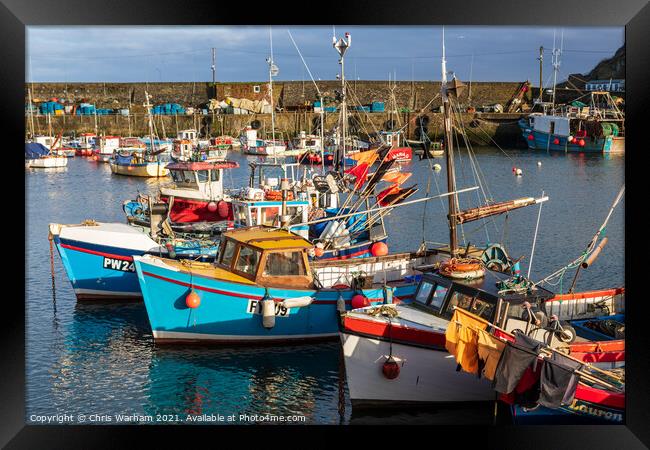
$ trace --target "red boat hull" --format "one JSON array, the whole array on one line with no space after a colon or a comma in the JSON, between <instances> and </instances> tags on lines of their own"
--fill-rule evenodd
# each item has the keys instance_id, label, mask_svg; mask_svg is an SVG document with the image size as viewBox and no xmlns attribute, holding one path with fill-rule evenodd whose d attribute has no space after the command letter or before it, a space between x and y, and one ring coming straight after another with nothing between
<instances>
[{"instance_id":1,"label":"red boat hull","mask_svg":"<svg viewBox=\"0 0 650 450\"><path fill-rule=\"evenodd\" d=\"M231 203L223 201L216 202L218 206L215 211L210 211L208 205L212 202L207 201L190 199L175 198L169 215L172 222L177 223L212 222L216 222L226 220L233 220L233 212ZM167 202L168 198L162 198L162 201Z\"/></svg>"}]
</instances>

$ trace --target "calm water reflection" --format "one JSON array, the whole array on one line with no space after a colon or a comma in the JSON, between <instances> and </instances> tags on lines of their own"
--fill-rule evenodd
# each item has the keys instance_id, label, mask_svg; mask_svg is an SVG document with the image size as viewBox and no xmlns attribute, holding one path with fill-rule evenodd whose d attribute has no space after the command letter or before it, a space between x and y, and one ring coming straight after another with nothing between
<instances>
[{"instance_id":1,"label":"calm water reflection","mask_svg":"<svg viewBox=\"0 0 650 450\"><path fill-rule=\"evenodd\" d=\"M307 423L489 423L492 419L492 407L408 412L352 412L340 370L338 342L307 346L219 348L193 347L154 347L143 303L77 303L57 254L54 259L56 293L53 297L47 229L48 222L76 223L88 218L104 221L124 221L121 203L139 192L156 192L161 181L111 175L109 166L74 157L66 168L51 170L26 170L27 224L26 310L27 318L27 414L53 414L189 414L247 414L304 415ZM551 198L543 207L531 278L538 280L580 254L604 218L624 179L624 157L552 154L507 150L507 155L497 149L476 149L475 154L487 186L484 193L498 200L545 194ZM390 250L399 251L418 248L422 240L444 242L447 238L445 203L434 199L425 206L405 207L387 218ZM525 256L522 269L527 270L538 208L528 208L482 223L468 223L459 232L461 243L505 242L512 257ZM608 244L597 263L580 274L578 289L605 288L624 284L623 203L613 216L607 229ZM414 173L407 185L417 183L420 190L416 197L445 191L446 182L443 158L436 160L444 169L431 175L428 161L413 161L404 168ZM226 175L227 186L240 187L248 180L246 157L234 154L241 167ZM457 161L458 187L474 186L470 161L465 154ZM475 193L461 197L461 206L474 206ZM571 282L570 276L552 289L566 291ZM513 177L511 167L521 167L524 177Z\"/></svg>"}]
</instances>

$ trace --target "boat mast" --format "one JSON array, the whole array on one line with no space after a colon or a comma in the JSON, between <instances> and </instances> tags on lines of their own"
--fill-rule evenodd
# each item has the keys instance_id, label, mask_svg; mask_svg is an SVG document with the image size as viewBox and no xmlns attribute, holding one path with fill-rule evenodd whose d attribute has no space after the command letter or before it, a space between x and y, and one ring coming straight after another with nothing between
<instances>
[{"instance_id":1,"label":"boat mast","mask_svg":"<svg viewBox=\"0 0 650 450\"><path fill-rule=\"evenodd\" d=\"M147 112L148 122L150 137L151 149L151 153L155 153L154 150L154 136L152 116L151 107L152 106L149 101L150 96L149 95L147 91L145 91L145 102L144 106Z\"/></svg>"},{"instance_id":2,"label":"boat mast","mask_svg":"<svg viewBox=\"0 0 650 450\"><path fill-rule=\"evenodd\" d=\"M560 56L562 51L563 43L563 31L562 29L561 40L561 44L559 49L555 47L555 32L554 35L553 61L552 63L554 71L553 82L553 87L552 102L553 108L555 107L556 93L557 75L559 70L560 64Z\"/></svg>"},{"instance_id":3,"label":"boat mast","mask_svg":"<svg viewBox=\"0 0 650 450\"><path fill-rule=\"evenodd\" d=\"M269 66L269 88L271 109L272 131L272 138L273 146L275 146L275 120L274 111L273 92L273 88L272 77L277 75L279 71L276 65L274 65L273 58L272 30L272 29L270 26L269 30L270 36L270 57L266 59Z\"/></svg>"},{"instance_id":4,"label":"boat mast","mask_svg":"<svg viewBox=\"0 0 650 450\"><path fill-rule=\"evenodd\" d=\"M31 134L30 138L34 140L34 130L33 111L32 109L33 105L32 100L31 89L28 89L29 105L30 128Z\"/></svg>"},{"instance_id":5,"label":"boat mast","mask_svg":"<svg viewBox=\"0 0 650 450\"><path fill-rule=\"evenodd\" d=\"M444 28L443 26L442 37L442 53L441 68L442 72L441 83L441 94L444 116L444 122L446 153L447 179L447 186L448 192L454 192L456 186L453 152L453 144L451 123L450 104L447 89L447 72L445 54ZM448 197L450 254L454 258L458 253L458 248L456 226L456 195L451 195Z\"/></svg>"},{"instance_id":6,"label":"boat mast","mask_svg":"<svg viewBox=\"0 0 650 450\"><path fill-rule=\"evenodd\" d=\"M341 139L339 142L339 158L337 162L338 163L343 174L345 170L345 149L346 141L347 119L346 92L344 68L344 54L351 44L351 38L350 33L346 32L345 34L345 38L336 39L336 36L333 36L333 45L340 55L339 63L341 66L341 86L342 90L341 111L342 122L341 133Z\"/></svg>"}]
</instances>

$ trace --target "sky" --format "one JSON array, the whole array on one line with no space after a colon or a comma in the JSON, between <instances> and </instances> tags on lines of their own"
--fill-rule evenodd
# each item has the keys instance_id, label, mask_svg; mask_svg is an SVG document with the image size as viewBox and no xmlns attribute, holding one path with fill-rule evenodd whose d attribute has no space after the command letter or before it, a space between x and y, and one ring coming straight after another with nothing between
<instances>
[{"instance_id":1,"label":"sky","mask_svg":"<svg viewBox=\"0 0 650 450\"><path fill-rule=\"evenodd\" d=\"M274 62L280 69L276 81L310 81L310 76L289 36L290 32L315 80L333 80L339 72L338 55L332 44L333 31L339 38L346 32L351 33L352 43L345 56L345 75L348 80L440 80L442 26L276 26L271 27L257 26L28 26L26 41L26 82L129 82L212 81L212 48L216 48L216 81L263 81L268 79L268 65L266 61L270 54L272 37ZM582 27L560 28L533 26L444 26L448 70L465 81L530 81L539 84L539 47L544 46L544 86L552 84L552 48L562 48L557 82L564 80L571 73L587 73L600 61L613 55L624 43L624 27Z\"/></svg>"}]
</instances>

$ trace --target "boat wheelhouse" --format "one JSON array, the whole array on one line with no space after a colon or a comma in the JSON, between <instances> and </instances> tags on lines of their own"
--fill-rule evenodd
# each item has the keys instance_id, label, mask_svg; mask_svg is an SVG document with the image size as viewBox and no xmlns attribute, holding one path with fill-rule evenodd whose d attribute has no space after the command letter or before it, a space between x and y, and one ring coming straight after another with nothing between
<instances>
[{"instance_id":1,"label":"boat wheelhouse","mask_svg":"<svg viewBox=\"0 0 650 450\"><path fill-rule=\"evenodd\" d=\"M169 214L170 221L183 223L192 222L215 222L225 220L232 220L232 208L228 201L223 200L226 196L223 187L223 174L224 170L240 167L237 162L229 161L220 161L216 162L177 162L166 165L174 182L160 188L160 196L162 201L167 203L170 209Z\"/></svg>"}]
</instances>

